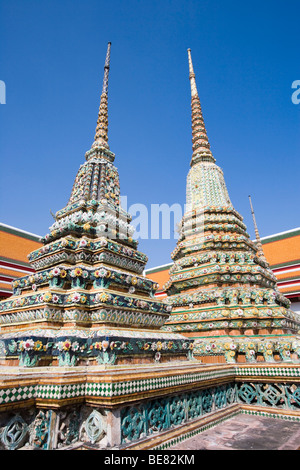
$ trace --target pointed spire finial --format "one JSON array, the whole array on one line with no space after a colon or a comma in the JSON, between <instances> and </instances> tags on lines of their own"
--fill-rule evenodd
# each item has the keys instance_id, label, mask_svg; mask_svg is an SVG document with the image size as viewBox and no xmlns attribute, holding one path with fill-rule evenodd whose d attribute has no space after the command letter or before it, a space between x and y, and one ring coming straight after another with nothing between
<instances>
[{"instance_id":1,"label":"pointed spire finial","mask_svg":"<svg viewBox=\"0 0 300 470\"><path fill-rule=\"evenodd\" d=\"M198 93L196 85L195 76L191 55L191 50L189 47L188 52L189 70L189 77L191 85L191 93L192 97L197 95L198 97Z\"/></svg>"},{"instance_id":2,"label":"pointed spire finial","mask_svg":"<svg viewBox=\"0 0 300 470\"><path fill-rule=\"evenodd\" d=\"M251 198L250 194L248 197L249 199L251 210L253 221L255 233L256 240L256 244L258 251L257 253L259 258L260 258L268 264L264 254L260 237L257 225L255 216L251 199Z\"/></svg>"},{"instance_id":3,"label":"pointed spire finial","mask_svg":"<svg viewBox=\"0 0 300 470\"><path fill-rule=\"evenodd\" d=\"M106 57L104 68L104 74L102 90L101 96L97 123L95 136L94 141L92 147L104 147L109 149L108 140L108 87L108 81L110 65L110 56L111 42L108 42Z\"/></svg>"},{"instance_id":4,"label":"pointed spire finial","mask_svg":"<svg viewBox=\"0 0 300 470\"><path fill-rule=\"evenodd\" d=\"M197 89L191 54L191 50L189 47L188 51L189 71L189 75L191 90L191 97L192 119L192 135L193 153L191 162L191 166L196 163L200 161L209 161L214 163L215 160L210 149L210 146L204 121L200 102Z\"/></svg>"}]
</instances>

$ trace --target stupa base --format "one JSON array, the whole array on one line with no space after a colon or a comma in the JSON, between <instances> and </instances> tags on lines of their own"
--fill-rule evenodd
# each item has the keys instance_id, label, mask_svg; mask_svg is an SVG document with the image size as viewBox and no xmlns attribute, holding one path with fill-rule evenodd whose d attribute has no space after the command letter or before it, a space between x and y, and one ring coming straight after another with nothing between
<instances>
[{"instance_id":1,"label":"stupa base","mask_svg":"<svg viewBox=\"0 0 300 470\"><path fill-rule=\"evenodd\" d=\"M198 433L247 408L249 412L268 413L287 419L300 420L300 365L288 363L274 364L244 364L204 365L196 361L180 362L169 364L138 365L134 367L105 365L92 367L38 367L34 368L2 367L0 374L0 448L4 450L52 450L92 449L107 450L121 450L166 449L173 444Z\"/></svg>"}]
</instances>

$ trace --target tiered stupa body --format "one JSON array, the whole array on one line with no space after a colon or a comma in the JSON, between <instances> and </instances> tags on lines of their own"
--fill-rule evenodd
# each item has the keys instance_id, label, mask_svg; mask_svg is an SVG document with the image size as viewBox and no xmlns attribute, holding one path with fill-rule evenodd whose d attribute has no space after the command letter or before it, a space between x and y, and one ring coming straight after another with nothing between
<instances>
[{"instance_id":1,"label":"tiered stupa body","mask_svg":"<svg viewBox=\"0 0 300 470\"><path fill-rule=\"evenodd\" d=\"M290 303L277 289L276 280L263 255L262 246L251 241L241 216L234 208L229 197L222 171L216 164L210 148L196 85L190 50L188 50L190 80L191 86L192 132L193 151L190 170L187 177L187 210L182 220L180 236L176 247L172 254L174 263L170 271L170 278L165 287L168 295L168 302L173 308L171 316L164 329L180 332L195 339L195 355L204 362L249 361L299 360L299 341L300 317L289 309Z\"/></svg>"},{"instance_id":2,"label":"tiered stupa body","mask_svg":"<svg viewBox=\"0 0 300 470\"><path fill-rule=\"evenodd\" d=\"M1 346L1 364L18 364L22 366L100 364L146 363L188 358L190 342L180 335L159 331L169 316L170 307L155 299L156 284L142 275L148 257L137 250L137 242L131 237L135 229L130 225L131 217L120 207L120 192L118 170L113 164L115 156L108 147L108 112L107 108L108 78L110 62L110 46L109 42L104 70L104 79L95 138L92 147L86 154L86 161L78 171L69 201L65 208L57 212L49 234L43 238L44 246L31 253L28 258L37 273L14 281L14 295L0 304Z\"/></svg>"}]
</instances>

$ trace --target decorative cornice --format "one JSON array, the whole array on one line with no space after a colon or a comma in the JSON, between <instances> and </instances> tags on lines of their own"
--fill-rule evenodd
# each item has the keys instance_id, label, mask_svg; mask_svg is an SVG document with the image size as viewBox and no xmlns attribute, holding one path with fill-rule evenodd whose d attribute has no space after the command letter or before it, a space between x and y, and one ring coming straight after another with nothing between
<instances>
[{"instance_id":1,"label":"decorative cornice","mask_svg":"<svg viewBox=\"0 0 300 470\"><path fill-rule=\"evenodd\" d=\"M13 235L37 242L40 242L41 238L41 237L35 234L21 230L17 228L4 224L0 223L0 231L8 233L12 235Z\"/></svg>"}]
</instances>

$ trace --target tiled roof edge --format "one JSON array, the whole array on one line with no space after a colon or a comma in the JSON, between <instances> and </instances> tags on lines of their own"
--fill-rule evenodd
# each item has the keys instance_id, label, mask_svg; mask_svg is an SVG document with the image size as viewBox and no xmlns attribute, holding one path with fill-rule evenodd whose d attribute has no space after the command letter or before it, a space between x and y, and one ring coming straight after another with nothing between
<instances>
[{"instance_id":1,"label":"tiled roof edge","mask_svg":"<svg viewBox=\"0 0 300 470\"><path fill-rule=\"evenodd\" d=\"M41 238L41 236L16 228L2 223L0 223L0 231L6 232L11 234L14 235L32 240L33 241L40 242Z\"/></svg>"}]
</instances>

